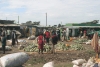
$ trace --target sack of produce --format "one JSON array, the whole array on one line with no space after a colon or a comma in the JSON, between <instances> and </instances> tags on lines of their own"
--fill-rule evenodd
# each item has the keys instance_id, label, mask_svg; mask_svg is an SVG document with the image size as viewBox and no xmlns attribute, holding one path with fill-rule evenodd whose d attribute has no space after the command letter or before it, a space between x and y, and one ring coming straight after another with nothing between
<instances>
[{"instance_id":1,"label":"sack of produce","mask_svg":"<svg viewBox=\"0 0 100 67\"><path fill-rule=\"evenodd\" d=\"M81 66L75 65L73 65L73 67L83 67L80 65Z\"/></svg>"},{"instance_id":2,"label":"sack of produce","mask_svg":"<svg viewBox=\"0 0 100 67\"><path fill-rule=\"evenodd\" d=\"M83 62L82 67L86 67L86 64L88 63L84 63Z\"/></svg>"},{"instance_id":3,"label":"sack of produce","mask_svg":"<svg viewBox=\"0 0 100 67\"><path fill-rule=\"evenodd\" d=\"M15 53L6 55L0 58L0 63L2 67L12 67L19 66L25 63L29 58L28 54L27 54L24 52L18 52L20 53Z\"/></svg>"},{"instance_id":4,"label":"sack of produce","mask_svg":"<svg viewBox=\"0 0 100 67\"><path fill-rule=\"evenodd\" d=\"M9 46L6 46L6 49L5 50L9 51L13 49Z\"/></svg>"},{"instance_id":5,"label":"sack of produce","mask_svg":"<svg viewBox=\"0 0 100 67\"><path fill-rule=\"evenodd\" d=\"M92 43L90 42L86 42L87 45L90 45Z\"/></svg>"},{"instance_id":6,"label":"sack of produce","mask_svg":"<svg viewBox=\"0 0 100 67\"><path fill-rule=\"evenodd\" d=\"M54 67L54 62L49 62L45 64L44 63L43 67Z\"/></svg>"},{"instance_id":7,"label":"sack of produce","mask_svg":"<svg viewBox=\"0 0 100 67\"><path fill-rule=\"evenodd\" d=\"M86 62L87 61L83 59L80 59L72 61L73 64L76 65L80 65Z\"/></svg>"},{"instance_id":8,"label":"sack of produce","mask_svg":"<svg viewBox=\"0 0 100 67\"><path fill-rule=\"evenodd\" d=\"M9 46L5 46L5 50L9 51L13 49ZM0 50L2 50L2 46L0 46Z\"/></svg>"},{"instance_id":9,"label":"sack of produce","mask_svg":"<svg viewBox=\"0 0 100 67\"><path fill-rule=\"evenodd\" d=\"M28 40L34 40L35 38L35 36L33 35L29 37L28 36Z\"/></svg>"}]
</instances>

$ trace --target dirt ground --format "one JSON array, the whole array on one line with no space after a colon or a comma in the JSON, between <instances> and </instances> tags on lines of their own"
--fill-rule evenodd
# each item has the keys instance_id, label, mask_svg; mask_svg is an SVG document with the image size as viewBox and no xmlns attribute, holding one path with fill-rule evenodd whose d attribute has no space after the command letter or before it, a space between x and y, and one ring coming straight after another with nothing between
<instances>
[{"instance_id":1,"label":"dirt ground","mask_svg":"<svg viewBox=\"0 0 100 67\"><path fill-rule=\"evenodd\" d=\"M80 59L84 59L88 60L90 57L95 56L96 56L96 55L92 47L91 46L91 45L82 44L86 49L87 50L73 51L60 52L56 52L56 54L52 54L48 53L49 54L45 53L47 54L36 54L28 53L29 57L30 57L28 61L22 66L25 67L43 67L43 63L44 64L50 61L54 61L55 65L55 67L72 67L72 62L71 64L72 60ZM12 51L6 51L6 54L1 54L3 53L1 49L0 51L0 57L1 57L8 54L19 52L24 52L19 50L18 51L18 47L20 45L18 45L14 47L12 47ZM64 41L65 44L70 44L68 45L75 44L74 42L68 42ZM34 40L29 40L29 43L32 43L33 41ZM50 44L51 46L51 41ZM24 39L26 39L25 37ZM61 42L60 40L59 42Z\"/></svg>"}]
</instances>

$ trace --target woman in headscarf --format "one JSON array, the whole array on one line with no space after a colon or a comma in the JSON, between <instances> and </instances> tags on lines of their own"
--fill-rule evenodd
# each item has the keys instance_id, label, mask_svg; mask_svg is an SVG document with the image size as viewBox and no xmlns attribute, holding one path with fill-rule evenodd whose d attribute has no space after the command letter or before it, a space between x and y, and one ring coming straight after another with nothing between
<instances>
[{"instance_id":1,"label":"woman in headscarf","mask_svg":"<svg viewBox=\"0 0 100 67\"><path fill-rule=\"evenodd\" d=\"M43 54L43 50L44 40L43 33L41 32L38 38L39 40L39 55L40 53L40 49L42 54Z\"/></svg>"},{"instance_id":2,"label":"woman in headscarf","mask_svg":"<svg viewBox=\"0 0 100 67\"><path fill-rule=\"evenodd\" d=\"M52 44L53 48L52 49L54 55L55 52L54 45L57 44L58 38L55 32L54 35L52 37Z\"/></svg>"}]
</instances>

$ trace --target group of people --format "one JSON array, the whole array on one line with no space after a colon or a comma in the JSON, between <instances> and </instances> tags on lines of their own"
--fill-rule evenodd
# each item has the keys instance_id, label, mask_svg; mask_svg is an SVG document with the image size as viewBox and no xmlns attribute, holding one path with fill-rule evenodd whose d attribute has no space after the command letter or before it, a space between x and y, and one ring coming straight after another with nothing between
<instances>
[{"instance_id":1,"label":"group of people","mask_svg":"<svg viewBox=\"0 0 100 67\"><path fill-rule=\"evenodd\" d=\"M14 28L12 31L8 28L8 29L3 28L1 32L0 30L1 36L1 40L2 44L3 54L5 54L5 50L6 42L7 39L12 39L12 46L14 46L16 41L18 45L18 43L16 31Z\"/></svg>"},{"instance_id":2,"label":"group of people","mask_svg":"<svg viewBox=\"0 0 100 67\"><path fill-rule=\"evenodd\" d=\"M39 43L38 41L39 45L39 55L40 53L40 49L42 54L43 54L43 46L46 42L47 45L49 45L49 40L51 39L53 50L52 51L53 55L55 53L54 49L55 51L54 46L56 44L58 44L56 43L62 39L63 42L65 39L66 38L67 39L66 35L69 36L69 33L68 35L69 31L68 31L67 35L65 29L64 29L61 33L59 29L55 30L53 29L52 31L44 30L45 31L40 31L36 32L36 35L34 36L38 37ZM62 36L62 37L61 38L61 36Z\"/></svg>"},{"instance_id":3,"label":"group of people","mask_svg":"<svg viewBox=\"0 0 100 67\"><path fill-rule=\"evenodd\" d=\"M90 30L91 29L83 30L82 28L80 29L78 34L80 34L77 36L82 37L82 36L86 37L87 34L88 38L88 39L92 39L93 38L93 34L91 35L88 33L92 33L96 31L94 29Z\"/></svg>"}]
</instances>

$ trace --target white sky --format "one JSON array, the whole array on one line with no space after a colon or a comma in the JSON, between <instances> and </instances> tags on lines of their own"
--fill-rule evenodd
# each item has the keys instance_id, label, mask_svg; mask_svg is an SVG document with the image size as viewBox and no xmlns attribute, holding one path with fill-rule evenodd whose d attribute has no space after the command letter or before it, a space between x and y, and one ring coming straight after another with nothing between
<instances>
[{"instance_id":1,"label":"white sky","mask_svg":"<svg viewBox=\"0 0 100 67\"><path fill-rule=\"evenodd\" d=\"M19 22L21 23L25 23L27 21L40 21L41 26L42 25L46 25L46 11L47 13L47 24L50 25L54 25L58 24L57 25L62 22L62 24L71 23L77 23L86 22L94 20L100 20L100 0L0 0L0 19L5 20L7 16L7 20L14 20L18 21L18 14L19 16Z\"/></svg>"}]
</instances>

